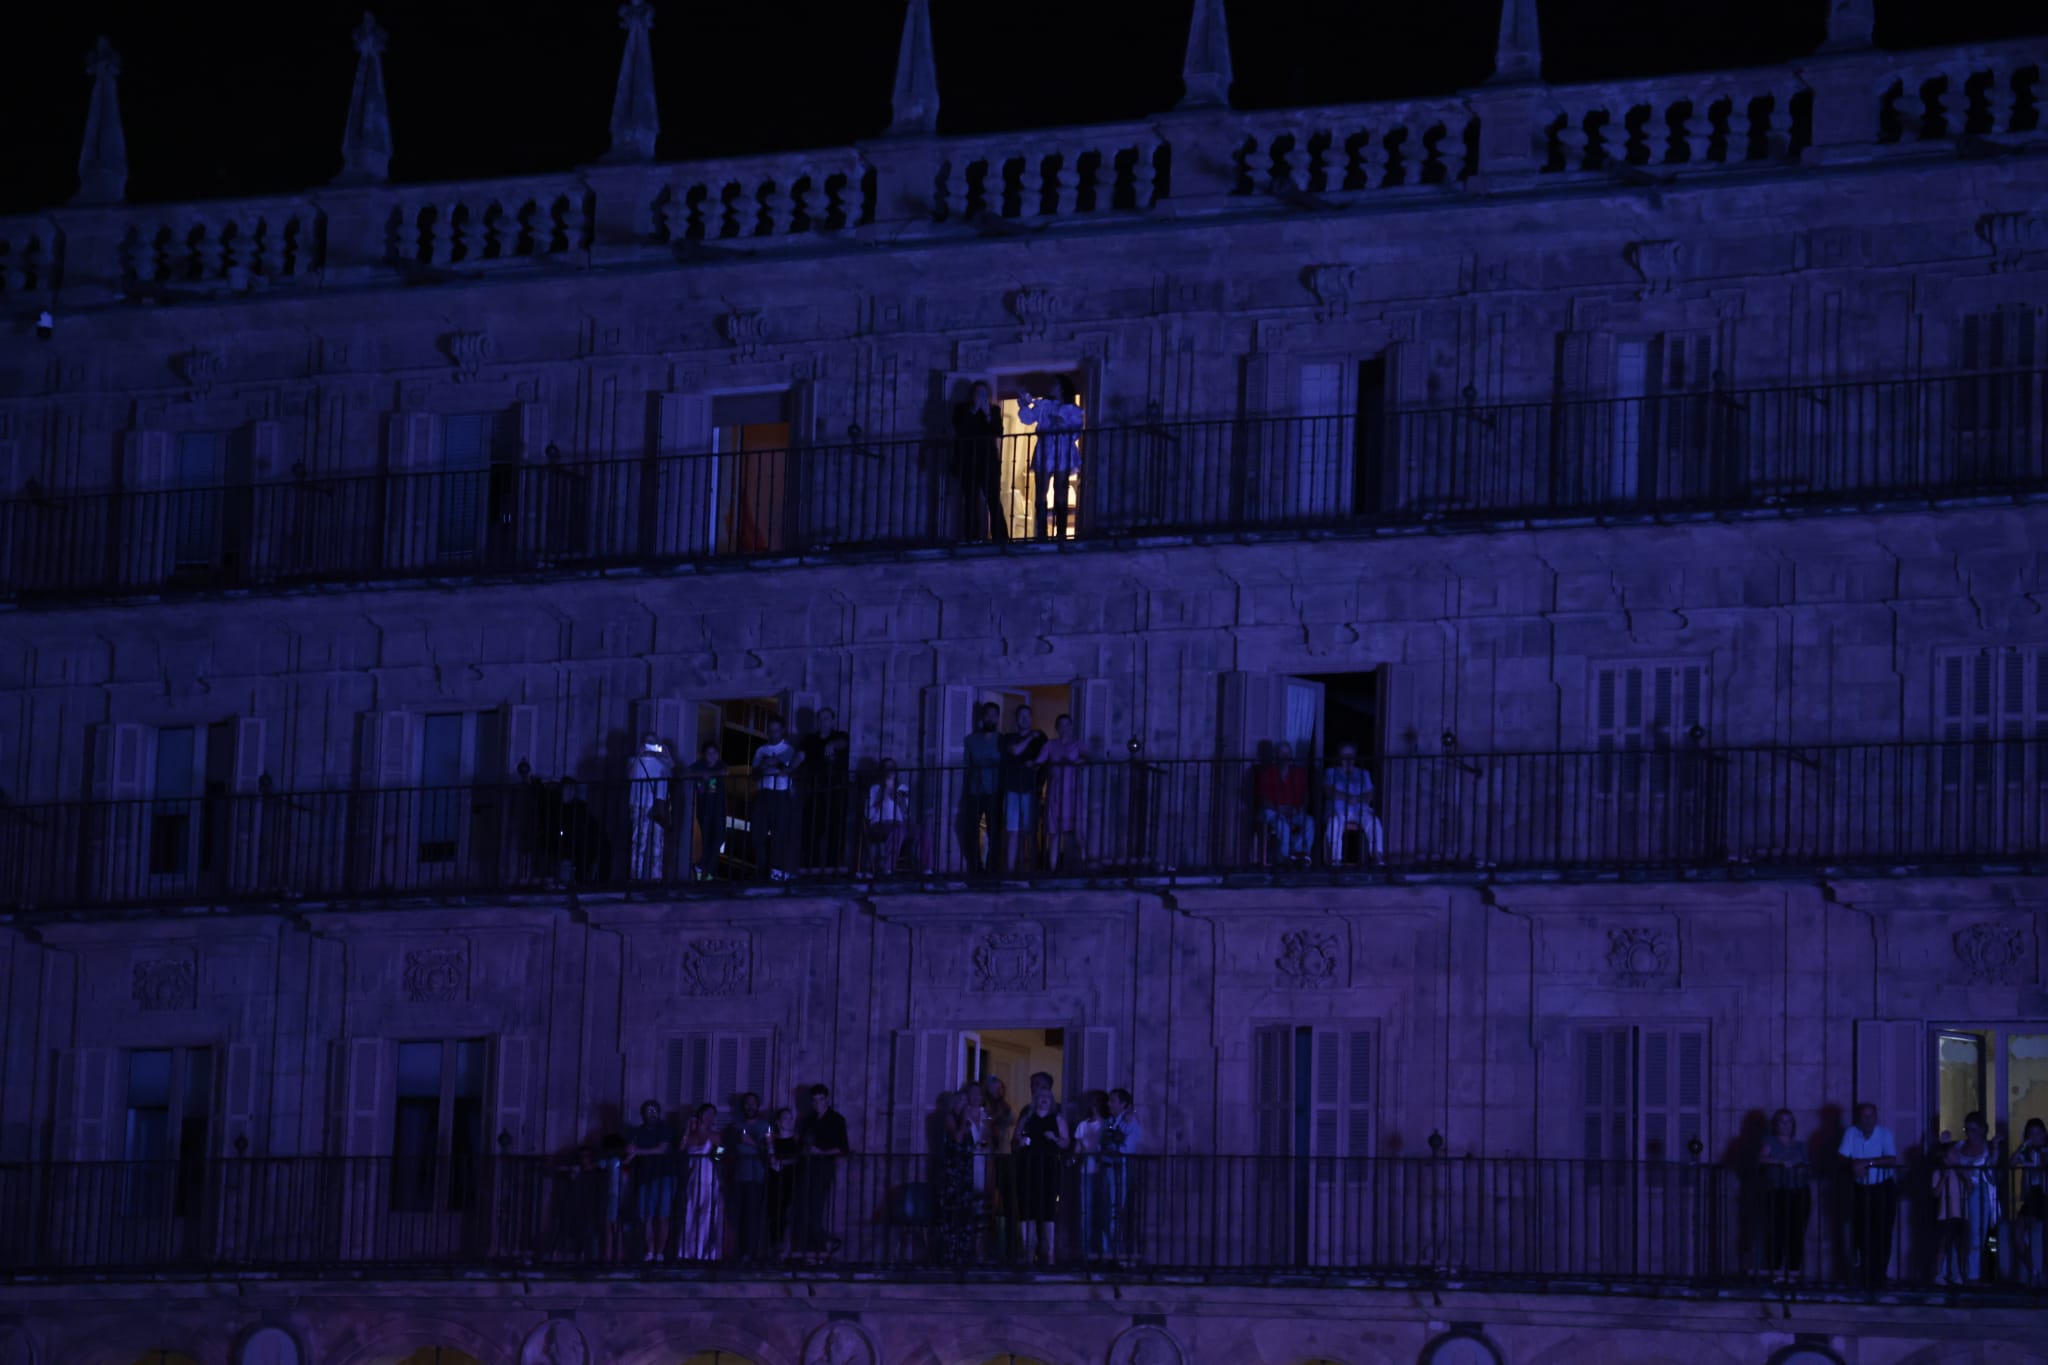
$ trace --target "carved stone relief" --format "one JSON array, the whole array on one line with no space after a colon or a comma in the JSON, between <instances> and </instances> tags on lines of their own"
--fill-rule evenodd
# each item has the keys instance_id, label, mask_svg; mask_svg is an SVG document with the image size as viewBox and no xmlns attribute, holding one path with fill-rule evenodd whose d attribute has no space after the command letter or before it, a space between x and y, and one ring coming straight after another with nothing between
<instances>
[{"instance_id":1,"label":"carved stone relief","mask_svg":"<svg viewBox=\"0 0 2048 1365\"><path fill-rule=\"evenodd\" d=\"M467 996L469 965L468 946L464 943L456 942L412 949L406 952L402 982L405 1000L418 1004L449 1004L462 1002Z\"/></svg>"},{"instance_id":2,"label":"carved stone relief","mask_svg":"<svg viewBox=\"0 0 2048 1365\"><path fill-rule=\"evenodd\" d=\"M1643 286L1637 297L1645 299L1672 291L1688 256L1684 243L1666 240L1634 242L1626 248L1626 257L1639 276Z\"/></svg>"},{"instance_id":3,"label":"carved stone relief","mask_svg":"<svg viewBox=\"0 0 2048 1365\"><path fill-rule=\"evenodd\" d=\"M196 1007L196 961L190 956L137 962L133 965L132 996L138 1008L147 1012L191 1010Z\"/></svg>"},{"instance_id":4,"label":"carved stone relief","mask_svg":"<svg viewBox=\"0 0 2048 1365\"><path fill-rule=\"evenodd\" d=\"M979 992L1035 991L1043 988L1043 958L1044 938L1042 926L1027 922L987 930L976 940L971 955L971 988Z\"/></svg>"},{"instance_id":5,"label":"carved stone relief","mask_svg":"<svg viewBox=\"0 0 2048 1365\"><path fill-rule=\"evenodd\" d=\"M803 1365L877 1365L880 1353L872 1339L862 1326L848 1321L830 1322L812 1334L804 1350Z\"/></svg>"},{"instance_id":6,"label":"carved stone relief","mask_svg":"<svg viewBox=\"0 0 2048 1365\"><path fill-rule=\"evenodd\" d=\"M1034 339L1043 338L1058 315L1057 297L1048 289L1033 286L1020 289L1011 294L1006 302L1009 310L1018 321L1024 337Z\"/></svg>"},{"instance_id":7,"label":"carved stone relief","mask_svg":"<svg viewBox=\"0 0 2048 1365\"><path fill-rule=\"evenodd\" d=\"M746 994L750 990L751 964L750 940L744 933L728 936L699 938L688 943L683 950L679 975L683 993L694 996L725 996Z\"/></svg>"},{"instance_id":8,"label":"carved stone relief","mask_svg":"<svg viewBox=\"0 0 2048 1365\"><path fill-rule=\"evenodd\" d=\"M1132 1327L1120 1334L1112 1344L1107 1357L1108 1365L1186 1365L1186 1352L1172 1335L1160 1327L1147 1324Z\"/></svg>"},{"instance_id":9,"label":"carved stone relief","mask_svg":"<svg viewBox=\"0 0 2048 1365\"><path fill-rule=\"evenodd\" d=\"M1275 961L1282 986L1306 989L1323 989L1343 985L1345 976L1344 940L1341 934L1322 929L1302 929L1284 932L1280 939L1280 951Z\"/></svg>"},{"instance_id":10,"label":"carved stone relief","mask_svg":"<svg viewBox=\"0 0 2048 1365\"><path fill-rule=\"evenodd\" d=\"M1979 921L1956 931L1952 937L1954 952L1970 984L2012 985L2023 983L2030 975L2028 934L2018 925Z\"/></svg>"},{"instance_id":11,"label":"carved stone relief","mask_svg":"<svg viewBox=\"0 0 2048 1365\"><path fill-rule=\"evenodd\" d=\"M2034 251L2048 251L2048 215L2029 213L2002 213L1983 216L1977 224L1977 234L1992 251L1994 271L2003 272L2018 268L2027 253Z\"/></svg>"},{"instance_id":12,"label":"carved stone relief","mask_svg":"<svg viewBox=\"0 0 2048 1365\"><path fill-rule=\"evenodd\" d=\"M1627 987L1645 987L1674 983L1676 979L1676 956L1671 934L1663 930L1654 928L1609 929L1606 962L1611 980L1617 985Z\"/></svg>"},{"instance_id":13,"label":"carved stone relief","mask_svg":"<svg viewBox=\"0 0 2048 1365\"><path fill-rule=\"evenodd\" d=\"M211 393L224 366L223 356L218 349L200 347L178 354L173 362L180 377L185 383L189 397L195 400L203 399Z\"/></svg>"},{"instance_id":14,"label":"carved stone relief","mask_svg":"<svg viewBox=\"0 0 2048 1365\"><path fill-rule=\"evenodd\" d=\"M527 1338L520 1355L520 1365L589 1365L590 1354L583 1335L573 1323L560 1319L553 1319L541 1325Z\"/></svg>"},{"instance_id":15,"label":"carved stone relief","mask_svg":"<svg viewBox=\"0 0 2048 1365\"><path fill-rule=\"evenodd\" d=\"M458 382L470 382L477 378L483 364L491 358L495 350L488 333L480 332L453 332L442 340L445 352L456 372L455 377Z\"/></svg>"},{"instance_id":16,"label":"carved stone relief","mask_svg":"<svg viewBox=\"0 0 2048 1365\"><path fill-rule=\"evenodd\" d=\"M735 362L750 361L754 359L766 332L765 314L755 310L732 309L720 321L721 334L733 350Z\"/></svg>"},{"instance_id":17,"label":"carved stone relief","mask_svg":"<svg viewBox=\"0 0 2048 1365\"><path fill-rule=\"evenodd\" d=\"M1349 316L1355 275L1354 268L1339 264L1321 264L1308 267L1303 273L1304 285L1317 301L1317 318L1326 322L1343 320Z\"/></svg>"}]
</instances>

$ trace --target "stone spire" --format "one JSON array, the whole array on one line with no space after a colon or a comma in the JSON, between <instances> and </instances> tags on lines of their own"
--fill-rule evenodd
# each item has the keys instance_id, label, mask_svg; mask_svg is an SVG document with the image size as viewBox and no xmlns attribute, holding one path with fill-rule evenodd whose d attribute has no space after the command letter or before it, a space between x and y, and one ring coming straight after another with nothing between
<instances>
[{"instance_id":1,"label":"stone spire","mask_svg":"<svg viewBox=\"0 0 2048 1365\"><path fill-rule=\"evenodd\" d=\"M935 132L939 105L935 55L931 29L928 0L910 0L904 21L892 94L892 122L888 131L893 135L930 134Z\"/></svg>"},{"instance_id":2,"label":"stone spire","mask_svg":"<svg viewBox=\"0 0 2048 1365\"><path fill-rule=\"evenodd\" d=\"M1540 79L1541 53L1537 0L1503 0L1494 69L1490 82L1497 83L1535 81Z\"/></svg>"},{"instance_id":3,"label":"stone spire","mask_svg":"<svg viewBox=\"0 0 2048 1365\"><path fill-rule=\"evenodd\" d=\"M342 143L343 168L335 183L372 183L386 181L392 146L390 122L381 70L381 56L385 49L386 35L367 10L352 39L359 55Z\"/></svg>"},{"instance_id":4,"label":"stone spire","mask_svg":"<svg viewBox=\"0 0 2048 1365\"><path fill-rule=\"evenodd\" d=\"M84 204L118 203L123 199L128 171L124 129L121 118L117 85L121 61L107 38L100 36L84 68L93 79L83 142L78 165L80 188L73 202Z\"/></svg>"},{"instance_id":5,"label":"stone spire","mask_svg":"<svg viewBox=\"0 0 2048 1365\"><path fill-rule=\"evenodd\" d=\"M650 0L629 0L618 8L620 26L626 35L610 118L611 144L607 159L612 161L653 160L660 126L649 36L655 18Z\"/></svg>"},{"instance_id":6,"label":"stone spire","mask_svg":"<svg viewBox=\"0 0 2048 1365\"><path fill-rule=\"evenodd\" d=\"M1873 46L1875 0L1829 0L1826 37L1822 51L1858 50Z\"/></svg>"},{"instance_id":7,"label":"stone spire","mask_svg":"<svg viewBox=\"0 0 2048 1365\"><path fill-rule=\"evenodd\" d=\"M1222 0L1195 0L1183 68L1184 95L1178 107L1183 109L1226 106L1233 75L1227 24Z\"/></svg>"}]
</instances>

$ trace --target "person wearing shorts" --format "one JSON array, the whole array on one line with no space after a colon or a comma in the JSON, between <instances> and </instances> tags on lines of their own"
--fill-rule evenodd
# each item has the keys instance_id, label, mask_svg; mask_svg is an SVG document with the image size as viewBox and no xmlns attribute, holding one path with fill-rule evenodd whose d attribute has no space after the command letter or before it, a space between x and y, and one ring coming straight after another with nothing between
<instances>
[{"instance_id":1,"label":"person wearing shorts","mask_svg":"<svg viewBox=\"0 0 2048 1365\"><path fill-rule=\"evenodd\" d=\"M637 1213L645 1229L645 1262L659 1262L664 1259L676 1194L676 1175L673 1152L674 1136L657 1101L650 1100L641 1106L641 1122L626 1134L632 1172L635 1176Z\"/></svg>"},{"instance_id":2,"label":"person wearing shorts","mask_svg":"<svg viewBox=\"0 0 2048 1365\"><path fill-rule=\"evenodd\" d=\"M1020 705L1015 710L1015 729L999 737L1000 771L1009 872L1037 870L1042 755L1048 741L1043 732L1033 728L1030 706Z\"/></svg>"}]
</instances>

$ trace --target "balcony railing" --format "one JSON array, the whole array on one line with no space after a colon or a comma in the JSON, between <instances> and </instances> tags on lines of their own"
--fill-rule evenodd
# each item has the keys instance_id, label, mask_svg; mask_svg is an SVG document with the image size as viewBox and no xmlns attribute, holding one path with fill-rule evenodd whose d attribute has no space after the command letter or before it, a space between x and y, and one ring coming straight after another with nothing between
<instances>
[{"instance_id":1,"label":"balcony railing","mask_svg":"<svg viewBox=\"0 0 2048 1365\"><path fill-rule=\"evenodd\" d=\"M976 454L946 437L629 459L507 462L456 470L314 474L274 483L15 497L0 503L0 597L34 598L277 589L327 583L612 571L1014 541L1313 531L1689 512L2048 492L2048 372L2026 372L1392 411L1378 416L1240 418L1105 426L1083 431L1068 517L1047 510L1055 490L1034 471L1035 435L1012 436Z\"/></svg>"},{"instance_id":2,"label":"balcony railing","mask_svg":"<svg viewBox=\"0 0 2048 1365\"><path fill-rule=\"evenodd\" d=\"M1524 754L1400 755L1373 760L1370 803L1340 797L1323 769L1309 772L1305 807L1268 814L1255 761L1104 761L1049 768L1029 780L1034 805L1020 837L1012 837L996 771L955 768L904 771L889 809L875 803L876 772L864 764L845 785L822 781L769 793L745 770L704 781L563 785L544 781L437 788L228 793L187 798L0 806L0 905L34 908L594 890L654 890L773 878L828 884L891 878L1134 879L1206 877L1250 870L1472 875L1812 871L1829 868L1953 867L2028 863L2048 856L2048 740L1720 749L1693 747Z\"/></svg>"},{"instance_id":3,"label":"balcony railing","mask_svg":"<svg viewBox=\"0 0 2048 1365\"><path fill-rule=\"evenodd\" d=\"M516 1268L579 1276L665 1254L661 1268L720 1275L865 1272L908 1276L991 1271L1044 1274L1285 1276L1453 1285L1495 1282L1636 1282L1707 1286L1778 1282L1827 1290L1952 1280L1971 1290L2042 1293L2042 1223L2021 1215L2041 1170L1989 1167L1961 1178L1996 1199L1997 1214L1936 1229L1920 1172L1885 1189L1899 1198L1896 1219L1874 1217L1836 1173L1797 1171L1777 1187L1757 1168L1660 1161L1142 1156L1036 1163L960 1155L792 1158L743 1173L731 1151L722 1159L678 1157L670 1175L675 1219L665 1247L647 1247L634 1174L578 1157L226 1158L194 1162L27 1164L0 1168L0 1275L415 1271ZM1054 1226L1055 1265L1031 1266L1010 1223L991 1216L997 1188L1010 1202L1044 1210Z\"/></svg>"}]
</instances>

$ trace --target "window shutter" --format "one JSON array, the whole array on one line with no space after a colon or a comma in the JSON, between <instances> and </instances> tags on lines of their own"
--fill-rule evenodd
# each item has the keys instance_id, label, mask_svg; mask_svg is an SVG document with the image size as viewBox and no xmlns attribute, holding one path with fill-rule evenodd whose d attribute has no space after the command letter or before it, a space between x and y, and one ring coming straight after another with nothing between
<instances>
[{"instance_id":1,"label":"window shutter","mask_svg":"<svg viewBox=\"0 0 2048 1365\"><path fill-rule=\"evenodd\" d=\"M1595 727L1603 749L1612 747L1612 741L1618 733L1619 723L1617 670L1611 667L1599 669L1596 682Z\"/></svg>"},{"instance_id":2,"label":"window shutter","mask_svg":"<svg viewBox=\"0 0 2048 1365\"><path fill-rule=\"evenodd\" d=\"M921 1032L920 1053L921 1090L916 1097L916 1102L928 1110L942 1091L956 1088L960 1083L956 1073L961 1049L957 1046L957 1034L948 1030L929 1030Z\"/></svg>"},{"instance_id":3,"label":"window shutter","mask_svg":"<svg viewBox=\"0 0 2048 1365\"><path fill-rule=\"evenodd\" d=\"M124 439L124 486L131 491L164 489L172 485L174 465L173 452L174 444L168 432L156 430L139 430L127 433Z\"/></svg>"},{"instance_id":4,"label":"window shutter","mask_svg":"<svg viewBox=\"0 0 2048 1365\"><path fill-rule=\"evenodd\" d=\"M257 481L271 481L282 477L284 473L284 449L282 424L274 420L259 420L250 424L248 437L250 456L250 477Z\"/></svg>"},{"instance_id":5,"label":"window shutter","mask_svg":"<svg viewBox=\"0 0 2048 1365\"><path fill-rule=\"evenodd\" d=\"M523 1153L539 1150L538 1135L529 1131L530 1123L533 1045L530 1039L515 1034L498 1038L496 1053L496 1096L497 1128L486 1136L488 1151L499 1152L498 1138L500 1134L510 1136L510 1146L505 1151Z\"/></svg>"},{"instance_id":6,"label":"window shutter","mask_svg":"<svg viewBox=\"0 0 2048 1365\"><path fill-rule=\"evenodd\" d=\"M364 766L364 776L381 788L406 788L418 785L421 773L419 748L420 734L416 716L407 711L391 710L365 714L365 732L368 752Z\"/></svg>"},{"instance_id":7,"label":"window shutter","mask_svg":"<svg viewBox=\"0 0 2048 1365\"><path fill-rule=\"evenodd\" d=\"M772 1108L774 1092L770 1080L771 1036L767 1031L758 1031L745 1036L741 1055L742 1065L735 1089L740 1093L753 1093L764 1097L764 1107Z\"/></svg>"},{"instance_id":8,"label":"window shutter","mask_svg":"<svg viewBox=\"0 0 2048 1365\"><path fill-rule=\"evenodd\" d=\"M1927 1137L1929 1107L1924 1094L1927 1067L1926 1030L1920 1021L1859 1020L1856 1025L1855 1054L1856 1092L1853 1103L1869 1102L1877 1107L1879 1123L1891 1130L1902 1157Z\"/></svg>"},{"instance_id":9,"label":"window shutter","mask_svg":"<svg viewBox=\"0 0 2048 1365\"><path fill-rule=\"evenodd\" d=\"M686 1113L696 1105L710 1099L710 1092L715 1084L712 1066L712 1038L705 1034L690 1034L670 1043L670 1086L664 1099L670 1111Z\"/></svg>"},{"instance_id":10,"label":"window shutter","mask_svg":"<svg viewBox=\"0 0 2048 1365\"><path fill-rule=\"evenodd\" d=\"M1293 1105L1293 1028L1286 1026L1259 1027L1254 1034L1254 1097L1256 1116L1256 1156L1293 1155L1292 1113Z\"/></svg>"},{"instance_id":11,"label":"window shutter","mask_svg":"<svg viewBox=\"0 0 2048 1365\"><path fill-rule=\"evenodd\" d=\"M892 1075L890 1095L891 1119L890 1127L891 1151L904 1154L922 1151L925 1146L925 1123L937 1093L950 1079L957 1035L950 1031L898 1030L894 1038Z\"/></svg>"},{"instance_id":12,"label":"window shutter","mask_svg":"<svg viewBox=\"0 0 2048 1365\"><path fill-rule=\"evenodd\" d=\"M1343 1155L1354 1157L1367 1157L1374 1153L1374 1071L1375 1065L1374 1034L1369 1030L1351 1029L1344 1034L1344 1086L1341 1142Z\"/></svg>"},{"instance_id":13,"label":"window shutter","mask_svg":"<svg viewBox=\"0 0 2048 1365\"><path fill-rule=\"evenodd\" d=\"M23 443L15 439L0 439L0 497L12 497L18 494L25 480L25 473L22 467L21 451Z\"/></svg>"},{"instance_id":14,"label":"window shutter","mask_svg":"<svg viewBox=\"0 0 2048 1365\"><path fill-rule=\"evenodd\" d=\"M397 413L388 420L388 465L394 472L426 472L440 468L443 441L442 421L434 415L427 413Z\"/></svg>"},{"instance_id":15,"label":"window shutter","mask_svg":"<svg viewBox=\"0 0 2048 1365\"><path fill-rule=\"evenodd\" d=\"M394 1098L388 1043L381 1038L344 1039L335 1044L342 1054L343 1116L342 1136L343 1155L357 1157L386 1155L391 1137L391 1115Z\"/></svg>"},{"instance_id":16,"label":"window shutter","mask_svg":"<svg viewBox=\"0 0 2048 1365\"><path fill-rule=\"evenodd\" d=\"M1634 1091L1632 1030L1625 1026L1579 1029L1576 1039L1583 1136L1583 1156L1590 1160L1622 1160L1633 1156L1629 1130Z\"/></svg>"},{"instance_id":17,"label":"window shutter","mask_svg":"<svg viewBox=\"0 0 2048 1365\"><path fill-rule=\"evenodd\" d=\"M551 406L545 402L529 401L518 404L520 458L527 463L544 462L546 449L551 437Z\"/></svg>"},{"instance_id":18,"label":"window shutter","mask_svg":"<svg viewBox=\"0 0 2048 1365\"><path fill-rule=\"evenodd\" d=\"M706 395L691 393L665 393L657 396L657 451L664 455L698 454L709 452L711 445L711 402Z\"/></svg>"},{"instance_id":19,"label":"window shutter","mask_svg":"<svg viewBox=\"0 0 2048 1365\"><path fill-rule=\"evenodd\" d=\"M712 1050L714 1067L711 1088L697 1102L709 1102L717 1106L721 1115L737 1111L743 1039L736 1034L721 1034L714 1037Z\"/></svg>"},{"instance_id":20,"label":"window shutter","mask_svg":"<svg viewBox=\"0 0 2048 1365\"><path fill-rule=\"evenodd\" d=\"M963 744L972 727L976 689L968 685L944 684L925 688L924 734L927 765L942 767L959 767L965 762Z\"/></svg>"},{"instance_id":21,"label":"window shutter","mask_svg":"<svg viewBox=\"0 0 2048 1365\"><path fill-rule=\"evenodd\" d=\"M246 1156L262 1155L266 1149L264 1125L259 1121L258 1102L259 1065L256 1045L244 1042L232 1042L225 1048L225 1072L221 1104L220 1155L236 1155L235 1141L239 1138L247 1138Z\"/></svg>"},{"instance_id":22,"label":"window shutter","mask_svg":"<svg viewBox=\"0 0 2048 1365\"><path fill-rule=\"evenodd\" d=\"M1334 1157L1340 1155L1338 1140L1343 1078L1342 1037L1336 1030L1321 1028L1314 1031L1312 1057L1311 1090L1312 1119L1310 1130L1310 1157Z\"/></svg>"},{"instance_id":23,"label":"window shutter","mask_svg":"<svg viewBox=\"0 0 2048 1365\"><path fill-rule=\"evenodd\" d=\"M1068 1085L1069 1093L1079 1094L1089 1090L1109 1091L1118 1084L1114 1068L1114 1030L1107 1027L1086 1027L1081 1032L1082 1041L1080 1074L1077 1083Z\"/></svg>"},{"instance_id":24,"label":"window shutter","mask_svg":"<svg viewBox=\"0 0 2048 1365\"><path fill-rule=\"evenodd\" d=\"M234 772L234 788L239 793L252 793L258 790L259 781L266 768L266 720L260 717L242 717L237 720Z\"/></svg>"},{"instance_id":25,"label":"window shutter","mask_svg":"<svg viewBox=\"0 0 2048 1365\"><path fill-rule=\"evenodd\" d=\"M523 704L509 706L507 718L507 747L504 770L508 776L515 775L520 762L526 762L533 773L540 774L550 771L538 746L538 707Z\"/></svg>"},{"instance_id":26,"label":"window shutter","mask_svg":"<svg viewBox=\"0 0 2048 1365\"><path fill-rule=\"evenodd\" d=\"M1684 1029L1675 1032L1676 1070L1673 1113L1676 1148L1675 1159L1692 1159L1691 1143L1696 1139L1702 1143L1702 1157L1706 1156L1704 1145L1707 1139L1706 1118L1708 1071L1707 1039L1704 1030Z\"/></svg>"},{"instance_id":27,"label":"window shutter","mask_svg":"<svg viewBox=\"0 0 2048 1365\"><path fill-rule=\"evenodd\" d=\"M1642 1030L1640 1037L1642 1114L1640 1123L1641 1143L1639 1151L1627 1155L1647 1160L1672 1160L1678 1156L1672 1141L1676 1126L1672 1114L1675 1084L1673 1048L1670 1032L1659 1027Z\"/></svg>"},{"instance_id":28,"label":"window shutter","mask_svg":"<svg viewBox=\"0 0 2048 1365\"><path fill-rule=\"evenodd\" d=\"M1110 679L1090 677L1077 680L1071 688L1072 703L1075 707L1075 732L1086 752L1092 755L1118 752L1113 740L1114 719L1112 713L1113 684Z\"/></svg>"},{"instance_id":29,"label":"window shutter","mask_svg":"<svg viewBox=\"0 0 2048 1365\"><path fill-rule=\"evenodd\" d=\"M93 727L93 790L97 799L124 801L141 799L149 794L149 770L151 766L153 736L149 727L133 724L103 724Z\"/></svg>"},{"instance_id":30,"label":"window shutter","mask_svg":"<svg viewBox=\"0 0 2048 1365\"><path fill-rule=\"evenodd\" d=\"M102 1161L115 1156L108 1144L112 1135L114 1052L105 1047L80 1047L58 1054L56 1082L58 1120L53 1157L61 1161Z\"/></svg>"}]
</instances>

